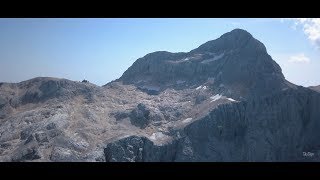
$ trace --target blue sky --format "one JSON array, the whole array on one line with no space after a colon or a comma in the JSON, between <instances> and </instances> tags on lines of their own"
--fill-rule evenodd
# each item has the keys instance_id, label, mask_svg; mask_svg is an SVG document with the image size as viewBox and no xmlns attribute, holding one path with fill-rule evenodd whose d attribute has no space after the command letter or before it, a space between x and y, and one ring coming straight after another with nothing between
<instances>
[{"instance_id":1,"label":"blue sky","mask_svg":"<svg viewBox=\"0 0 320 180\"><path fill-rule=\"evenodd\" d=\"M236 28L241 28L246 30L267 46L268 52L281 67L286 79L296 84L305 86L320 85L320 19L224 19L220 18L192 19L148 19L0 19L0 82L18 82L40 76L59 77L79 81L86 79L98 85L103 85L121 76L124 71L137 59L148 53L161 50L173 52L187 52L210 40L216 39L223 34Z\"/></svg>"}]
</instances>

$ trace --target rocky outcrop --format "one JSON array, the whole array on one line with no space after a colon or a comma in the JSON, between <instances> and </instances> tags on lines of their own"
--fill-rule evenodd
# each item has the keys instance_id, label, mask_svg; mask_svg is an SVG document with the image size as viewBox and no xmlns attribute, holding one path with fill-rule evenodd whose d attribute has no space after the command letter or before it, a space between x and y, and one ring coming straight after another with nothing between
<instances>
[{"instance_id":1,"label":"rocky outcrop","mask_svg":"<svg viewBox=\"0 0 320 180\"><path fill-rule=\"evenodd\" d=\"M146 127L150 122L149 113L150 115L150 110L146 108L146 106L145 105L140 103L141 104L138 104L136 108L132 111L130 115L130 119L132 124L142 128Z\"/></svg>"},{"instance_id":2,"label":"rocky outcrop","mask_svg":"<svg viewBox=\"0 0 320 180\"><path fill-rule=\"evenodd\" d=\"M287 90L272 96L257 99L246 102L222 105L212 111L205 117L185 127L184 129L176 132L181 136L170 143L159 147L157 153L153 153L155 145L145 138L137 137L133 136L108 144L105 150L106 157L111 161L157 161L161 160L168 161L320 161L319 141L320 115L318 111L320 107L320 94L311 91L305 88ZM303 156L308 152L315 155L313 157ZM151 157L145 155L146 151L150 153Z\"/></svg>"},{"instance_id":3,"label":"rocky outcrop","mask_svg":"<svg viewBox=\"0 0 320 180\"><path fill-rule=\"evenodd\" d=\"M19 106L32 103L42 103L51 100L55 99L61 101L66 101L71 99L77 96L82 96L88 100L89 102L93 102L95 98L103 96L101 89L97 86L89 83L81 83L64 79L53 78L45 77L40 77L14 84L3 84L0 88L0 108L9 103L10 107L16 108ZM2 96L6 97L7 99L3 98Z\"/></svg>"},{"instance_id":4,"label":"rocky outcrop","mask_svg":"<svg viewBox=\"0 0 320 180\"><path fill-rule=\"evenodd\" d=\"M152 109L146 106L145 104L140 103L129 113L131 114L124 113L126 112L121 113L117 112L115 115L115 118L120 119L127 118L125 117L130 117L130 120L132 124L141 128L145 128L147 126L152 122L157 122L161 121L165 119L164 116L160 110L156 109Z\"/></svg>"},{"instance_id":5,"label":"rocky outcrop","mask_svg":"<svg viewBox=\"0 0 320 180\"><path fill-rule=\"evenodd\" d=\"M0 109L5 106L7 102L6 101L4 98L0 97Z\"/></svg>"},{"instance_id":6,"label":"rocky outcrop","mask_svg":"<svg viewBox=\"0 0 320 180\"><path fill-rule=\"evenodd\" d=\"M21 150L19 154L14 155L11 160L14 161L19 161L17 162L24 161L30 161L39 159L42 157L39 154L38 149L35 147L30 147L29 149L29 147Z\"/></svg>"},{"instance_id":7,"label":"rocky outcrop","mask_svg":"<svg viewBox=\"0 0 320 180\"><path fill-rule=\"evenodd\" d=\"M176 154L177 146L177 142L172 142L168 144L164 145L156 145L146 137L132 136L125 138L108 144L104 151L105 157L107 162L169 162L174 160Z\"/></svg>"}]
</instances>

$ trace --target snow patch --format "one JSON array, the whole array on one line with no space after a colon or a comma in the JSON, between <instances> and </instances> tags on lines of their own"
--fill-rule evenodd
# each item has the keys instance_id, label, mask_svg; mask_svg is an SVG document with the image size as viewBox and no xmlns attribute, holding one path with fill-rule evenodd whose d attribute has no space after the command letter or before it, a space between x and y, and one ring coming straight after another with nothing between
<instances>
[{"instance_id":1,"label":"snow patch","mask_svg":"<svg viewBox=\"0 0 320 180\"><path fill-rule=\"evenodd\" d=\"M205 91L207 88L207 86L202 86L202 85L198 87L197 86L196 90L204 89Z\"/></svg>"},{"instance_id":2,"label":"snow patch","mask_svg":"<svg viewBox=\"0 0 320 180\"><path fill-rule=\"evenodd\" d=\"M218 94L210 97L211 101L212 102L213 102L222 98L222 95Z\"/></svg>"},{"instance_id":3,"label":"snow patch","mask_svg":"<svg viewBox=\"0 0 320 180\"><path fill-rule=\"evenodd\" d=\"M175 61L179 63L188 61L193 60L201 59L201 56L204 54L194 54L193 56L187 57L183 59L177 61Z\"/></svg>"},{"instance_id":4,"label":"snow patch","mask_svg":"<svg viewBox=\"0 0 320 180\"><path fill-rule=\"evenodd\" d=\"M201 63L205 63L203 64L209 63L213 61L215 61L222 58L224 55L224 53L222 53L218 55L213 57L214 58L207 59L202 61Z\"/></svg>"},{"instance_id":5,"label":"snow patch","mask_svg":"<svg viewBox=\"0 0 320 180\"><path fill-rule=\"evenodd\" d=\"M153 133L149 138L152 140L157 140L165 138L165 135L161 132L155 132L157 133Z\"/></svg>"},{"instance_id":6,"label":"snow patch","mask_svg":"<svg viewBox=\"0 0 320 180\"><path fill-rule=\"evenodd\" d=\"M188 57L177 61L178 63L183 62L189 61L190 60L194 58L195 57Z\"/></svg>"},{"instance_id":7,"label":"snow patch","mask_svg":"<svg viewBox=\"0 0 320 180\"><path fill-rule=\"evenodd\" d=\"M237 101L231 98L227 98L227 100L234 102L235 101Z\"/></svg>"},{"instance_id":8,"label":"snow patch","mask_svg":"<svg viewBox=\"0 0 320 180\"><path fill-rule=\"evenodd\" d=\"M182 80L181 80L177 80L176 83L178 84L182 84L186 82Z\"/></svg>"},{"instance_id":9,"label":"snow patch","mask_svg":"<svg viewBox=\"0 0 320 180\"><path fill-rule=\"evenodd\" d=\"M187 123L191 122L192 118L188 118L182 121L183 123Z\"/></svg>"}]
</instances>

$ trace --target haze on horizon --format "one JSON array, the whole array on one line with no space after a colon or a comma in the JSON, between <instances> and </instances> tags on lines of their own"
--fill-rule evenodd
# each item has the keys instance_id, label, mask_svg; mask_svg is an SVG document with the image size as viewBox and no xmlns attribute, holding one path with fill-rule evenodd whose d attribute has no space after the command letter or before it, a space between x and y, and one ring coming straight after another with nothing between
<instances>
[{"instance_id":1,"label":"haze on horizon","mask_svg":"<svg viewBox=\"0 0 320 180\"><path fill-rule=\"evenodd\" d=\"M210 40L216 39L225 33L237 28L245 29L266 46L268 52L281 67L286 79L298 85L309 86L320 85L320 19L244 19L240 18L196 19L120 19L114 18L112 19L0 19L0 82L18 82L37 77L56 77L79 81L86 79L98 85L103 85L120 77L125 70L137 59L149 53L156 51L187 52Z\"/></svg>"}]
</instances>

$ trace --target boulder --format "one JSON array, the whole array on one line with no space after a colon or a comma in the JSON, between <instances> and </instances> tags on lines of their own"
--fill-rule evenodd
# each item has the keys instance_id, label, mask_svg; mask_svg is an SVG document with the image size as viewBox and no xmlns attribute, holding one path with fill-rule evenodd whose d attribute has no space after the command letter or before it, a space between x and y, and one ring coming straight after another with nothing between
<instances>
[{"instance_id":1,"label":"boulder","mask_svg":"<svg viewBox=\"0 0 320 180\"><path fill-rule=\"evenodd\" d=\"M37 148L38 147L33 146L32 147L28 147L23 149L17 153L12 157L12 161L19 161L17 162L24 161L40 159L41 157L39 152Z\"/></svg>"},{"instance_id":2,"label":"boulder","mask_svg":"<svg viewBox=\"0 0 320 180\"><path fill-rule=\"evenodd\" d=\"M49 142L47 136L47 134L45 132L41 131L39 132L37 132L35 133L35 137L38 143L43 144L41 143Z\"/></svg>"},{"instance_id":3,"label":"boulder","mask_svg":"<svg viewBox=\"0 0 320 180\"><path fill-rule=\"evenodd\" d=\"M130 120L132 124L141 128L145 128L150 122L150 118L149 117L150 113L150 109L146 107L146 105L139 103L135 109L133 109L130 115Z\"/></svg>"}]
</instances>

